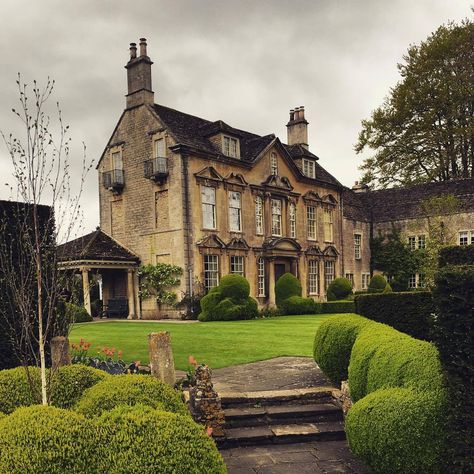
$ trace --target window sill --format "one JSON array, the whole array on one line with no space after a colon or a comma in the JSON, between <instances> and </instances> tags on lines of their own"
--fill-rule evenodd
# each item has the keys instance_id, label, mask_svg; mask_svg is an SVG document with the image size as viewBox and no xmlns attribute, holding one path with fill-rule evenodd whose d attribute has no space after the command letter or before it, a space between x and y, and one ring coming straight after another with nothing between
<instances>
[{"instance_id":1,"label":"window sill","mask_svg":"<svg viewBox=\"0 0 474 474\"><path fill-rule=\"evenodd\" d=\"M208 231L219 232L217 228L201 228L201 231Z\"/></svg>"}]
</instances>

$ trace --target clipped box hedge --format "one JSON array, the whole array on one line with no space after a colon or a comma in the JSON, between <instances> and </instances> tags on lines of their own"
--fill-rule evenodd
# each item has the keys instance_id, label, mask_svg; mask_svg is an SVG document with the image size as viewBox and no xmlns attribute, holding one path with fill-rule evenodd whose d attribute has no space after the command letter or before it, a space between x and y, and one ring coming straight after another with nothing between
<instances>
[{"instance_id":1,"label":"clipped box hedge","mask_svg":"<svg viewBox=\"0 0 474 474\"><path fill-rule=\"evenodd\" d=\"M315 336L314 351L315 360L335 382L343 379L347 372L351 396L355 403L349 412L346 421L346 431L351 449L364 460L377 473L391 473L440 472L440 461L445 441L445 413L447 398L437 349L430 343L415 339L390 327L359 316L350 315L328 319L321 324Z\"/></svg>"},{"instance_id":2,"label":"clipped box hedge","mask_svg":"<svg viewBox=\"0 0 474 474\"><path fill-rule=\"evenodd\" d=\"M76 411L88 417L94 417L99 415L118 406L142 404L157 409L168 411L185 415L189 415L189 412L181 397L180 393L172 388L168 385L148 375L115 375L107 378L85 391L83 396L74 407Z\"/></svg>"},{"instance_id":3,"label":"clipped box hedge","mask_svg":"<svg viewBox=\"0 0 474 474\"><path fill-rule=\"evenodd\" d=\"M400 331L419 339L430 340L432 331L435 309L431 292L427 291L417 291L415 292L405 292L381 293L357 295L355 298L355 312L372 320L389 325Z\"/></svg>"},{"instance_id":4,"label":"clipped box hedge","mask_svg":"<svg viewBox=\"0 0 474 474\"><path fill-rule=\"evenodd\" d=\"M355 313L355 305L353 301L328 301L321 303L321 313L324 314L350 313Z\"/></svg>"},{"instance_id":5,"label":"clipped box hedge","mask_svg":"<svg viewBox=\"0 0 474 474\"><path fill-rule=\"evenodd\" d=\"M100 473L111 472L118 474L138 473L215 474L226 474L226 468L212 438L207 435L203 427L194 422L191 417L160 411L141 405L131 407L120 406L92 421L97 428L97 466Z\"/></svg>"},{"instance_id":6,"label":"clipped box hedge","mask_svg":"<svg viewBox=\"0 0 474 474\"><path fill-rule=\"evenodd\" d=\"M15 367L17 368L2 370L0 372L0 412L7 414L11 413L18 408L32 405L40 402L41 389L40 370L36 367L28 367L27 369L23 367ZM29 376L32 385L27 381Z\"/></svg>"}]
</instances>

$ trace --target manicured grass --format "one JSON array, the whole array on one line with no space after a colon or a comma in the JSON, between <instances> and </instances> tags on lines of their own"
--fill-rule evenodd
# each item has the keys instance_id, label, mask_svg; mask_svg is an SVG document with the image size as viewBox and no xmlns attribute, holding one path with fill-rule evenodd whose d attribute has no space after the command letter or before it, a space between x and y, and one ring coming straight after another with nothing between
<instances>
[{"instance_id":1,"label":"manicured grass","mask_svg":"<svg viewBox=\"0 0 474 474\"><path fill-rule=\"evenodd\" d=\"M217 368L267 359L279 356L311 356L314 337L317 328L328 315L310 315L308 316L290 316L246 321L214 322L183 324L152 322L134 322L122 321L76 324L70 335L71 342L78 342L81 337L92 343L91 355L98 348L106 346L122 349L125 362L139 360L143 363L148 363L148 350L147 335L152 332L170 331L176 368L184 371L188 366L188 356L193 355L199 363L206 363L212 368Z\"/></svg>"}]
</instances>

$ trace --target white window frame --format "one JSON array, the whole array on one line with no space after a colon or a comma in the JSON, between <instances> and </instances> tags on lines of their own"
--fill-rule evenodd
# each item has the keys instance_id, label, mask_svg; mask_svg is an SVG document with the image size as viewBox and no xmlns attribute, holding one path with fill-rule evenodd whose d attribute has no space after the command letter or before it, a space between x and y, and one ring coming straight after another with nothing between
<instances>
[{"instance_id":1,"label":"white window frame","mask_svg":"<svg viewBox=\"0 0 474 474\"><path fill-rule=\"evenodd\" d=\"M317 234L317 207L312 205L308 205L306 208L307 220L307 239L310 240L316 240Z\"/></svg>"},{"instance_id":2,"label":"white window frame","mask_svg":"<svg viewBox=\"0 0 474 474\"><path fill-rule=\"evenodd\" d=\"M264 207L263 198L260 196L256 196L255 203L255 218L256 234L261 236L264 232Z\"/></svg>"},{"instance_id":3,"label":"white window frame","mask_svg":"<svg viewBox=\"0 0 474 474\"><path fill-rule=\"evenodd\" d=\"M458 244L461 246L467 245L474 244L474 230L468 231L470 230L462 230L458 232ZM463 242L465 238L465 243L463 243Z\"/></svg>"},{"instance_id":4,"label":"white window frame","mask_svg":"<svg viewBox=\"0 0 474 474\"><path fill-rule=\"evenodd\" d=\"M426 236L423 234L419 235L418 234L417 244L417 248L420 249L425 249L426 247Z\"/></svg>"},{"instance_id":5,"label":"white window frame","mask_svg":"<svg viewBox=\"0 0 474 474\"><path fill-rule=\"evenodd\" d=\"M207 291L219 284L219 255L203 255L204 267L204 284Z\"/></svg>"},{"instance_id":6,"label":"white window frame","mask_svg":"<svg viewBox=\"0 0 474 474\"><path fill-rule=\"evenodd\" d=\"M229 230L232 232L242 232L242 215L241 211L242 203L242 193L235 191L229 191L228 195L229 209Z\"/></svg>"},{"instance_id":7,"label":"white window frame","mask_svg":"<svg viewBox=\"0 0 474 474\"><path fill-rule=\"evenodd\" d=\"M281 199L271 199L271 232L272 236L282 236L282 203Z\"/></svg>"},{"instance_id":8,"label":"white window frame","mask_svg":"<svg viewBox=\"0 0 474 474\"><path fill-rule=\"evenodd\" d=\"M325 208L324 211L323 215L324 223L324 234L325 242L333 242L334 235L333 230L333 213L334 215L333 209L329 208Z\"/></svg>"},{"instance_id":9,"label":"white window frame","mask_svg":"<svg viewBox=\"0 0 474 474\"><path fill-rule=\"evenodd\" d=\"M296 207L295 203L291 202L290 201L289 208L289 233L291 238L296 238Z\"/></svg>"},{"instance_id":10,"label":"white window frame","mask_svg":"<svg viewBox=\"0 0 474 474\"><path fill-rule=\"evenodd\" d=\"M409 236L408 239L408 245L411 251L417 250L416 249L416 236Z\"/></svg>"},{"instance_id":11,"label":"white window frame","mask_svg":"<svg viewBox=\"0 0 474 474\"><path fill-rule=\"evenodd\" d=\"M308 261L308 289L309 295L319 295L320 290L319 273L319 261L314 259Z\"/></svg>"},{"instance_id":12,"label":"white window frame","mask_svg":"<svg viewBox=\"0 0 474 474\"><path fill-rule=\"evenodd\" d=\"M245 268L244 257L242 256L232 255L234 256L230 256L230 273L235 274L237 274L243 276L245 275Z\"/></svg>"},{"instance_id":13,"label":"white window frame","mask_svg":"<svg viewBox=\"0 0 474 474\"><path fill-rule=\"evenodd\" d=\"M408 281L408 287L409 289L413 289L417 288L417 275L416 273L410 275Z\"/></svg>"},{"instance_id":14,"label":"white window frame","mask_svg":"<svg viewBox=\"0 0 474 474\"><path fill-rule=\"evenodd\" d=\"M225 135L223 135L223 154L229 157L238 158L239 156L239 140L236 138Z\"/></svg>"},{"instance_id":15,"label":"white window frame","mask_svg":"<svg viewBox=\"0 0 474 474\"><path fill-rule=\"evenodd\" d=\"M303 174L308 177L315 179L316 175L315 170L315 163L313 160L303 159L302 158L302 162Z\"/></svg>"},{"instance_id":16,"label":"white window frame","mask_svg":"<svg viewBox=\"0 0 474 474\"><path fill-rule=\"evenodd\" d=\"M362 234L358 233L354 233L354 256L355 260L361 260L362 256Z\"/></svg>"},{"instance_id":17,"label":"white window frame","mask_svg":"<svg viewBox=\"0 0 474 474\"><path fill-rule=\"evenodd\" d=\"M214 230L217 228L216 215L216 188L209 186L201 186L201 199L202 221L202 225L204 229L210 229ZM208 226L206 215L209 211L212 218L212 226ZM205 190L212 190L212 194L213 198L208 200L205 194Z\"/></svg>"},{"instance_id":18,"label":"white window frame","mask_svg":"<svg viewBox=\"0 0 474 474\"><path fill-rule=\"evenodd\" d=\"M265 262L264 260L261 256L257 261L257 280L258 290L257 288L258 297L265 297L266 295L265 282Z\"/></svg>"},{"instance_id":19,"label":"white window frame","mask_svg":"<svg viewBox=\"0 0 474 474\"><path fill-rule=\"evenodd\" d=\"M345 276L345 278L349 280L351 283L353 288L354 286L354 274L352 273L346 273Z\"/></svg>"},{"instance_id":20,"label":"white window frame","mask_svg":"<svg viewBox=\"0 0 474 474\"><path fill-rule=\"evenodd\" d=\"M363 290L367 290L369 285L370 279L370 273L362 273L361 276L361 289Z\"/></svg>"},{"instance_id":21,"label":"white window frame","mask_svg":"<svg viewBox=\"0 0 474 474\"><path fill-rule=\"evenodd\" d=\"M332 260L328 260L324 261L324 271L325 287L325 291L327 291L329 285L335 278L335 262Z\"/></svg>"},{"instance_id":22,"label":"white window frame","mask_svg":"<svg viewBox=\"0 0 474 474\"><path fill-rule=\"evenodd\" d=\"M270 166L271 174L274 175L278 175L278 161L277 154L274 152L273 151L270 155Z\"/></svg>"}]
</instances>

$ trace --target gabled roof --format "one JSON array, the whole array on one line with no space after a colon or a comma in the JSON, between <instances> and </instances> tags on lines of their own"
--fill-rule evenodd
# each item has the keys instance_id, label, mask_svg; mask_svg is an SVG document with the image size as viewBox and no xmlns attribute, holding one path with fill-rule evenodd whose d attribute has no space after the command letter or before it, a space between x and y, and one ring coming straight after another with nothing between
<instances>
[{"instance_id":1,"label":"gabled roof","mask_svg":"<svg viewBox=\"0 0 474 474\"><path fill-rule=\"evenodd\" d=\"M240 138L240 160L235 160L245 163L252 164L256 162L264 151L274 142L280 146L289 159L294 160L302 157L306 157L317 161L319 158L301 145L289 145L281 144L274 134L262 136L235 128L220 120L212 122L162 105L154 104L153 110L174 136L178 144L187 146L198 151L223 158L222 151L215 146L209 138L218 133L228 133ZM340 183L316 162L316 179L314 180L303 175L299 168L294 165L294 171L298 178L315 182L322 182L337 187L343 187ZM234 158L224 157L232 160Z\"/></svg>"},{"instance_id":2,"label":"gabled roof","mask_svg":"<svg viewBox=\"0 0 474 474\"><path fill-rule=\"evenodd\" d=\"M116 261L133 262L138 263L140 258L122 246L110 236L97 228L94 232L90 233L59 246L58 247L58 257L59 261L83 260L99 260Z\"/></svg>"},{"instance_id":3,"label":"gabled roof","mask_svg":"<svg viewBox=\"0 0 474 474\"><path fill-rule=\"evenodd\" d=\"M363 221L384 222L424 217L422 206L423 201L436 196L454 195L459 201L459 207L457 213L474 211L474 178L465 179L442 182L427 183L409 187L386 189L355 193L347 187L343 189L344 210L344 216L348 218Z\"/></svg>"}]
</instances>

